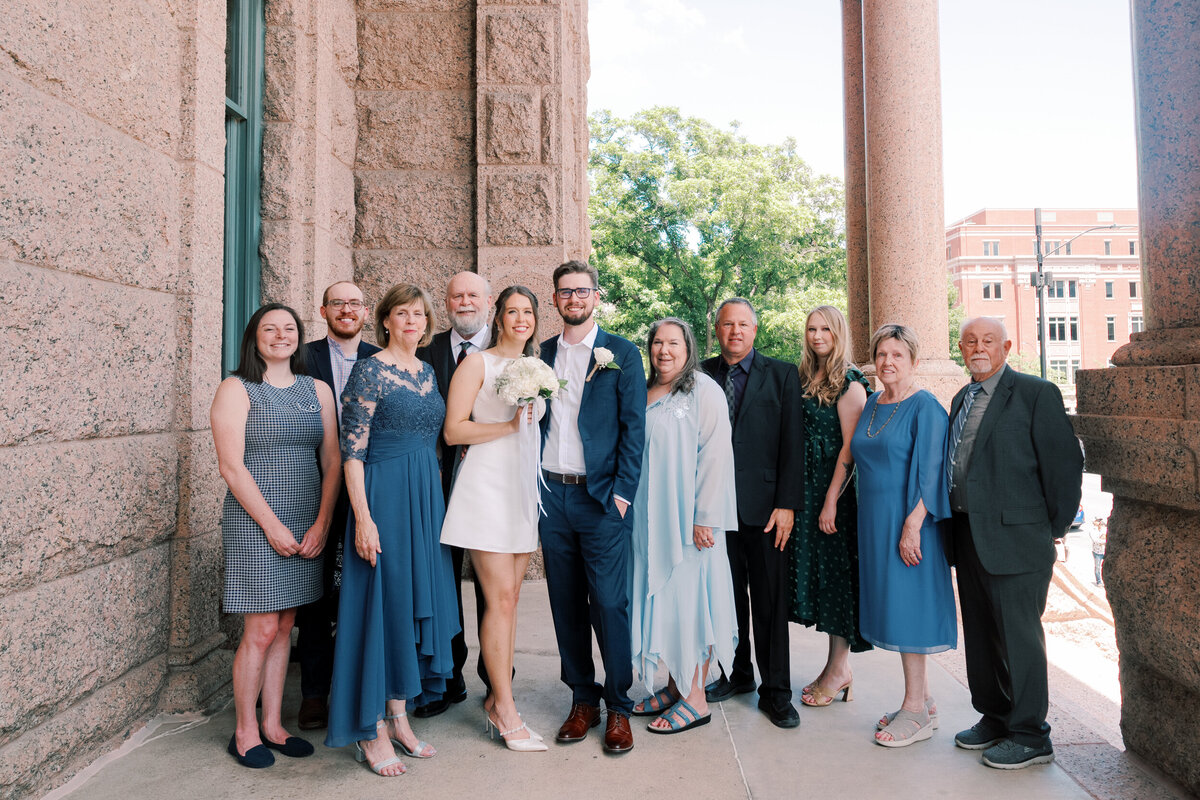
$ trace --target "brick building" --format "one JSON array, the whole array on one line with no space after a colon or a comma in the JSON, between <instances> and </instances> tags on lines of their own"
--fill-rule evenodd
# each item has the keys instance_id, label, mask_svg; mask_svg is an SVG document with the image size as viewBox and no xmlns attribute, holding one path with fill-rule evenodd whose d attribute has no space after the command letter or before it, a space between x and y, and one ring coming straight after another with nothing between
<instances>
[{"instance_id":1,"label":"brick building","mask_svg":"<svg viewBox=\"0 0 1200 800\"><path fill-rule=\"evenodd\" d=\"M1048 367L1054 379L1074 385L1076 370L1107 367L1114 352L1145 326L1138 245L1138 213L1136 209L1042 209L1044 269L1050 275L1045 304ZM1024 366L1036 367L1039 359L1038 309L1036 288L1030 277L1037 270L1034 209L984 209L946 226L946 265L967 317L984 315L1003 318L1013 342L1013 357Z\"/></svg>"}]
</instances>

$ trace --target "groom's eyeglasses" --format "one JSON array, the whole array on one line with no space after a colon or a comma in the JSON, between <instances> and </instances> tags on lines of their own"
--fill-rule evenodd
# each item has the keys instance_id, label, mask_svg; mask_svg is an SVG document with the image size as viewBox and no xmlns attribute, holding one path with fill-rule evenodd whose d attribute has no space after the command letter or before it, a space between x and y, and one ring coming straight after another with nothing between
<instances>
[{"instance_id":1,"label":"groom's eyeglasses","mask_svg":"<svg viewBox=\"0 0 1200 800\"><path fill-rule=\"evenodd\" d=\"M577 295L581 299L587 299L596 289L589 287L581 287L579 288L562 288L557 290L556 294L559 299L565 301L570 300L573 294Z\"/></svg>"}]
</instances>

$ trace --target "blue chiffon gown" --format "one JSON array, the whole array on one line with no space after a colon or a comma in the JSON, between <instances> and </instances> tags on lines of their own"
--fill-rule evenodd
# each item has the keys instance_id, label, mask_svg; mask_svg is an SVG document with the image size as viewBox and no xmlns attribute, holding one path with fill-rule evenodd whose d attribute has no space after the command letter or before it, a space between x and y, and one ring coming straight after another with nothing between
<instances>
[{"instance_id":1,"label":"blue chiffon gown","mask_svg":"<svg viewBox=\"0 0 1200 800\"><path fill-rule=\"evenodd\" d=\"M949 568L942 540L944 523L951 515L944 458L948 415L931 393L921 390L897 404L878 405L879 392L868 397L850 445L858 473L858 532L860 583L860 630L863 637L879 648L902 652L929 654L957 647L956 615ZM915 568L904 565L898 550L903 521L922 499L927 511L921 530L921 561Z\"/></svg>"},{"instance_id":2,"label":"blue chiffon gown","mask_svg":"<svg viewBox=\"0 0 1200 800\"><path fill-rule=\"evenodd\" d=\"M418 706L440 699L453 668L450 640L460 630L450 551L438 542L445 508L434 447L445 416L444 402L437 388L432 367L424 363L418 377L373 357L356 362L342 395L342 460L364 460L366 500L379 533L380 549L374 569L355 552L355 515L350 512L345 533L345 553L329 710L326 746L343 747L355 741L374 739L388 699L405 699Z\"/></svg>"},{"instance_id":3,"label":"blue chiffon gown","mask_svg":"<svg viewBox=\"0 0 1200 800\"><path fill-rule=\"evenodd\" d=\"M710 670L716 670L717 662L732 664L738 634L731 571L726 551L725 530L737 531L737 519L733 453L727 403L721 386L699 371L692 392L668 394L647 407L645 444L640 480L633 507L631 578L631 638L634 672L651 691L659 665L664 666L685 695L696 671L711 657ZM715 546L698 551L693 540L693 525L713 527Z\"/></svg>"}]
</instances>

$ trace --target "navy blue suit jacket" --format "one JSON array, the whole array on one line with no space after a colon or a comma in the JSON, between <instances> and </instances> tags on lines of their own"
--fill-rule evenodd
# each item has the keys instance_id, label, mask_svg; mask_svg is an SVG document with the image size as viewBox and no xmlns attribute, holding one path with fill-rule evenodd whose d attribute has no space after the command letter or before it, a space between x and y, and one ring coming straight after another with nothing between
<instances>
[{"instance_id":1,"label":"navy blue suit jacket","mask_svg":"<svg viewBox=\"0 0 1200 800\"><path fill-rule=\"evenodd\" d=\"M306 343L306 365L309 375L326 383L334 393L336 402L341 403L333 378L328 337ZM366 358L381 350L376 346L359 340L357 351L359 360Z\"/></svg>"},{"instance_id":2,"label":"navy blue suit jacket","mask_svg":"<svg viewBox=\"0 0 1200 800\"><path fill-rule=\"evenodd\" d=\"M614 493L632 504L639 482L644 444L647 389L641 354L635 346L627 340L599 329L593 348L605 347L614 353L614 362L621 368L597 370L583 388L579 416L579 430L584 450L588 493L604 507L609 509ZM553 368L559 336L541 343L541 358ZM548 432L551 416L548 411L542 419L543 445ZM595 362L594 349L585 375L592 372Z\"/></svg>"}]
</instances>

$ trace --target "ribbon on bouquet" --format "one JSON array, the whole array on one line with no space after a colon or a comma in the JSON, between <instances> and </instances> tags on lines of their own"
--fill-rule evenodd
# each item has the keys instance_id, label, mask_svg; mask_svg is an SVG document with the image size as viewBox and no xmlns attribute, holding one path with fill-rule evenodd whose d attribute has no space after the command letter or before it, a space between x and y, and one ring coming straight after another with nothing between
<instances>
[{"instance_id":1,"label":"ribbon on bouquet","mask_svg":"<svg viewBox=\"0 0 1200 800\"><path fill-rule=\"evenodd\" d=\"M545 513L541 499L541 486L546 486L541 467L541 430L534 413L535 420L530 420L526 407L537 402L536 398L527 403L521 403L518 437L520 466L519 475L521 499L527 518L535 521Z\"/></svg>"}]
</instances>

